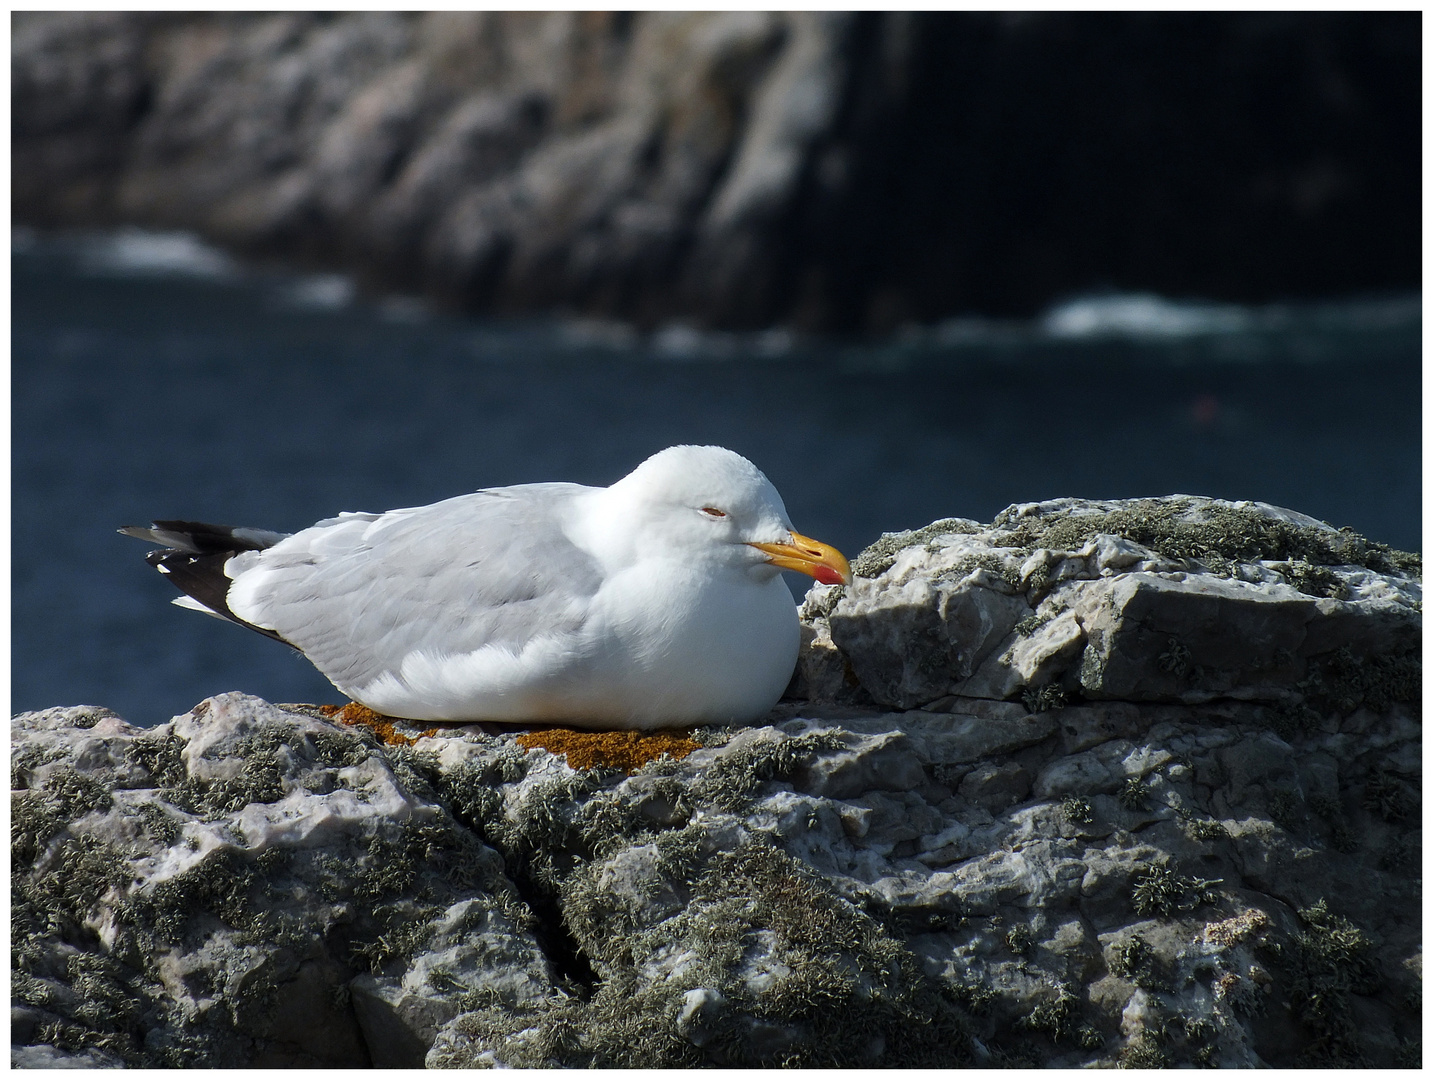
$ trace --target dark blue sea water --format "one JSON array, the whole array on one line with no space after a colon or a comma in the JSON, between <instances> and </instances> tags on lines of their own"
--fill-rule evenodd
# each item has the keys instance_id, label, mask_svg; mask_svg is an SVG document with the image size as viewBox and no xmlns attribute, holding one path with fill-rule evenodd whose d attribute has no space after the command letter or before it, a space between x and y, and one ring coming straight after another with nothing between
<instances>
[{"instance_id":1,"label":"dark blue sea water","mask_svg":"<svg viewBox=\"0 0 1433 1080\"><path fill-rule=\"evenodd\" d=\"M956 515L986 520L1010 503L1061 496L1126 497L1182 492L1281 503L1404 549L1421 549L1419 298L1360 298L1329 305L1252 309L1121 296L1076 300L1027 325L965 319L871 343L805 340L786 334L704 335L676 326L643 337L624 327L567 321L512 323L431 316L410 300L358 301L346 280L241 269L185 237L128 234L60 240L21 236L12 257L13 453L13 710L82 703L108 705L135 723L157 724L213 693L239 688L280 702L343 700L300 656L261 636L169 605L174 590L143 562L144 544L115 534L116 527L166 516L292 530L339 511L417 505L484 486L558 479L606 485L654 451L676 442L722 443L752 458L779 487L797 528L854 554L881 533Z\"/></svg>"}]
</instances>

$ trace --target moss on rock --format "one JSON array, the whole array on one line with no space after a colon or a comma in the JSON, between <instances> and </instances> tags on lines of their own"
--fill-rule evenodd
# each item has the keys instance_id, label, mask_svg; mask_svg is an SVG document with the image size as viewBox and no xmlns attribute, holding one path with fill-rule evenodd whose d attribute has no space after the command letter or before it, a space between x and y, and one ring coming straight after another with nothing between
<instances>
[{"instance_id":1,"label":"moss on rock","mask_svg":"<svg viewBox=\"0 0 1433 1080\"><path fill-rule=\"evenodd\" d=\"M900 552L911 546L930 543L939 537L951 534L970 534L980 531L980 525L967 519L951 518L937 521L918 529L885 535L862 551L851 563L853 575L861 577L877 577L893 565Z\"/></svg>"},{"instance_id":2,"label":"moss on rock","mask_svg":"<svg viewBox=\"0 0 1433 1080\"><path fill-rule=\"evenodd\" d=\"M1350 1007L1349 994L1370 995L1378 990L1384 981L1375 958L1373 942L1364 931L1345 918L1331 912L1323 898L1310 907L1297 911L1304 926L1280 952L1288 976L1287 991L1296 1014L1310 1031L1314 1039L1303 1055L1308 1065L1364 1066L1361 1035Z\"/></svg>"},{"instance_id":3,"label":"moss on rock","mask_svg":"<svg viewBox=\"0 0 1433 1080\"><path fill-rule=\"evenodd\" d=\"M871 1064L898 1066L953 1066L970 1060L966 1014L922 974L913 957L873 919L836 894L798 860L760 843L708 855L681 912L651 927L615 926L591 910L572 922L604 977L590 1000L555 999L541 1008L515 1013L489 1010L463 1017L454 1028L459 1041L435 1052L429 1064L462 1067L490 1060L512 1067L688 1067L696 1065L838 1067ZM578 882L564 892L568 905L580 905L593 888ZM680 853L689 873L700 858L697 846ZM665 965L664 976L639 973L654 962Z\"/></svg>"},{"instance_id":4,"label":"moss on rock","mask_svg":"<svg viewBox=\"0 0 1433 1080\"><path fill-rule=\"evenodd\" d=\"M1228 573L1233 563L1263 560L1297 560L1304 569L1290 572L1310 587L1325 588L1330 580L1316 569L1323 566L1360 565L1381 573L1395 573L1421 578L1421 555L1393 550L1347 529L1339 530L1306 525L1269 515L1256 507L1187 498L1141 500L1103 512L1015 514L1013 507L999 514L993 523L1007 546L1075 551L1100 533L1126 538L1170 559L1193 559L1204 563L1217 573Z\"/></svg>"}]
</instances>

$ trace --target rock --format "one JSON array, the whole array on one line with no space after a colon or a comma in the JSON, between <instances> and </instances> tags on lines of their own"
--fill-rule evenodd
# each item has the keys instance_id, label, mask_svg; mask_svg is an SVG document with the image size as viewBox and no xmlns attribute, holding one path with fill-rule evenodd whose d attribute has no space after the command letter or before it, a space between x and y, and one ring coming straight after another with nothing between
<instances>
[{"instance_id":1,"label":"rock","mask_svg":"<svg viewBox=\"0 0 1433 1080\"><path fill-rule=\"evenodd\" d=\"M1030 790L1030 777L1024 767L1014 762L1005 762L1000 764L988 763L978 766L966 775L959 786L959 792L962 797L993 812L1001 810L1013 803L1021 801Z\"/></svg>"},{"instance_id":2,"label":"rock","mask_svg":"<svg viewBox=\"0 0 1433 1080\"><path fill-rule=\"evenodd\" d=\"M363 974L353 979L348 985L355 1016L364 1035L373 1068L421 1068L438 1029L457 1014L458 1009L437 998L410 994L398 980Z\"/></svg>"},{"instance_id":3,"label":"rock","mask_svg":"<svg viewBox=\"0 0 1433 1080\"><path fill-rule=\"evenodd\" d=\"M1129 289L1247 301L1418 288L1421 197L1418 24L1413 13L1116 14L650 12L20 13L12 24L13 182L16 223L69 228L126 223L189 229L244 251L347 268L367 283L489 312L567 311L606 319L746 328L789 322L813 330L887 330L973 312L1028 315L1116 280ZM1031 152L1000 152L1011 129ZM1226 258L1229 235L1240 237L1240 260Z\"/></svg>"},{"instance_id":4,"label":"rock","mask_svg":"<svg viewBox=\"0 0 1433 1080\"><path fill-rule=\"evenodd\" d=\"M31 1037L65 1050L89 1047L134 1064L329 1066L420 1063L438 1023L456 1014L464 993L507 993L520 1001L551 986L545 960L523 926L530 915L502 871L502 858L450 817L416 776L386 759L375 739L235 693L208 700L170 723L145 731L99 709L58 709L16 718L12 770L17 936L17 994L23 1002L58 1014ZM360 970L391 980L404 993L378 1033L366 1026L376 1010L353 1008L367 987L354 982ZM400 1046L403 1027L421 1044L404 1059ZM497 972L480 961L491 954L503 957Z\"/></svg>"},{"instance_id":5,"label":"rock","mask_svg":"<svg viewBox=\"0 0 1433 1080\"><path fill-rule=\"evenodd\" d=\"M1008 753L1043 741L1056 730L1057 722L1054 716L1019 716L1002 719L975 716L954 715L934 719L924 733L927 754L931 760L941 764L957 764L974 762L999 754Z\"/></svg>"},{"instance_id":6,"label":"rock","mask_svg":"<svg viewBox=\"0 0 1433 1080\"><path fill-rule=\"evenodd\" d=\"M688 991L684 996L682 1010L677 1019L676 1028L678 1034L699 1048L706 1045L716 1036L716 1027L725 1011L726 1000L720 992L703 987Z\"/></svg>"},{"instance_id":7,"label":"rock","mask_svg":"<svg viewBox=\"0 0 1433 1080\"><path fill-rule=\"evenodd\" d=\"M883 690L942 694L924 709L790 700L756 726L692 730L684 758L580 769L520 731L396 724L390 742L307 709L226 693L148 732L94 706L21 714L12 721L13 1058L18 1064L506 1067L1396 1066L1417 1062L1421 987L1419 588L1409 558L1269 508L1168 500L1144 504L1052 504L925 534L913 549L899 536L857 563L871 573L843 594L813 590L806 617L824 602L854 670L881 673ZM1081 680L1082 656L1061 654L1060 688L1079 704L991 700L957 694L981 668L1019 670L1010 630L966 673L961 648L944 615L1018 600L1033 613L1067 590L1103 590L1110 603L1068 607L1088 651L1105 647L1084 620L1118 643L1149 632L1123 623L1137 595L1142 626L1166 627L1164 611L1203 613L1184 634L1186 671L1229 645L1198 628L1304 625L1283 667L1227 666L1188 693L1154 655L1117 644L1104 653L1132 700L1105 700ZM1309 568L1294 572L1287 552L1183 554L1181 528L1225 514L1259 541L1296 543ZM949 667L896 665L901 627L931 627L904 647ZM1130 522L1134 510L1166 531L1084 533ZM1344 597L1290 595L1289 576Z\"/></svg>"},{"instance_id":8,"label":"rock","mask_svg":"<svg viewBox=\"0 0 1433 1080\"><path fill-rule=\"evenodd\" d=\"M1295 706L1320 694L1340 708L1411 693L1406 671L1421 635L1421 585L1410 576L1418 561L1287 510L1262 504L1175 496L1122 502L1063 500L1010 507L990 527L957 518L886 538L855 560L856 579L848 588L814 590L802 610L811 629L802 671L849 669L860 689L878 704L907 709L960 698L1023 699L1035 712L1070 699L1197 704L1230 698ZM803 689L817 700L854 701L853 688L809 675Z\"/></svg>"},{"instance_id":9,"label":"rock","mask_svg":"<svg viewBox=\"0 0 1433 1080\"><path fill-rule=\"evenodd\" d=\"M818 795L849 797L873 790L903 790L921 786L926 778L922 762L905 733L892 724L891 730L859 738L849 751L822 756L801 772L796 782L799 790Z\"/></svg>"},{"instance_id":10,"label":"rock","mask_svg":"<svg viewBox=\"0 0 1433 1080\"><path fill-rule=\"evenodd\" d=\"M685 760L659 759L628 778L615 770L572 770L558 757L470 727L386 749L330 722L227 694L150 733L95 710L55 710L16 718L18 917L33 930L18 953L16 1034L35 1055L102 1054L135 1066L220 1046L232 1061L342 1061L392 1066L695 1064L956 1062L991 1052L1044 1064L1108 1063L1119 1057L1264 1066L1307 1059L1395 1061L1416 1033L1416 1015L1399 1002L1417 991L1417 840L1368 810L1356 792L1380 777L1387 753L1415 777L1420 738L1399 707L1365 720L1368 734L1404 740L1334 756L1322 731L1281 740L1265 729L1267 709L1229 704L1212 731L1200 706L1161 705L1148 729L1067 755L1055 714L1041 714L1043 738L992 749L942 786L947 729L977 718L910 711L833 719L811 714L736 732L709 731ZM1344 935L1379 976L1353 995L1371 1011L1361 1031L1324 1046L1301 987L1326 964L1309 929L1336 916L1355 928ZM429 823L411 869L385 874L413 822ZM271 933L256 942L244 896L270 895ZM84 875L104 843L124 872L91 887ZM303 785L327 767L346 784L314 796ZM1183 762L1191 748L1210 759L1215 790ZM1170 1017L1205 1018L1192 1034L1167 1031ZM1243 989L1252 968L1267 971L1269 991ZM77 869L66 892L55 892L54 866ZM1296 793L1274 820L1270 789ZM1334 781L1343 800L1307 805ZM1134 959L1108 959L1137 935ZM1142 784L1142 801L1123 797L1128 780ZM1285 1000L1307 1026L1280 1019ZM242 746L249 772L228 769ZM250 880L247 895L221 883Z\"/></svg>"},{"instance_id":11,"label":"rock","mask_svg":"<svg viewBox=\"0 0 1433 1080\"><path fill-rule=\"evenodd\" d=\"M42 1069L71 1068L76 1069L123 1068L123 1063L120 1059L93 1049L89 1049L76 1053L68 1053L46 1045L12 1046L11 1069Z\"/></svg>"}]
</instances>

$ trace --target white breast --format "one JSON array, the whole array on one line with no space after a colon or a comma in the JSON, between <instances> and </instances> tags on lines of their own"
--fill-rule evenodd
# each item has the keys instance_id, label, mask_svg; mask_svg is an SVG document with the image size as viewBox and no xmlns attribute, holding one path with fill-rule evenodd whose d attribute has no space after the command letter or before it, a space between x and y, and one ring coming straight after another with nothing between
<instances>
[{"instance_id":1,"label":"white breast","mask_svg":"<svg viewBox=\"0 0 1433 1080\"><path fill-rule=\"evenodd\" d=\"M780 577L758 582L743 573L703 578L686 571L673 571L678 581L619 575L596 599L594 632L619 646L604 653L596 666L594 682L632 725L647 728L687 723L745 722L762 716L776 703L792 676L799 646L799 621L792 596Z\"/></svg>"}]
</instances>

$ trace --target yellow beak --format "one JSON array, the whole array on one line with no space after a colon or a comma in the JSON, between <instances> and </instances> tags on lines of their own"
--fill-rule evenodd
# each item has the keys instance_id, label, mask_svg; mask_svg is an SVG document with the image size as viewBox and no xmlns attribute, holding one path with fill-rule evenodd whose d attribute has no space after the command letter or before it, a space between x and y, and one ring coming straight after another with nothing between
<instances>
[{"instance_id":1,"label":"yellow beak","mask_svg":"<svg viewBox=\"0 0 1433 1080\"><path fill-rule=\"evenodd\" d=\"M794 570L812 577L824 585L850 584L852 577L848 560L834 548L793 531L790 544L772 543L753 543L749 545L767 554L769 562L783 569Z\"/></svg>"}]
</instances>

